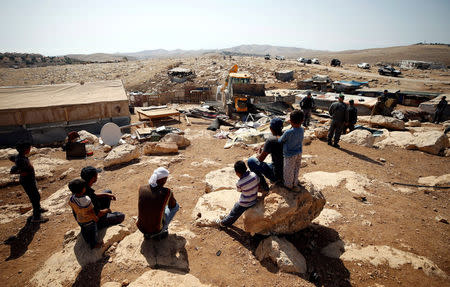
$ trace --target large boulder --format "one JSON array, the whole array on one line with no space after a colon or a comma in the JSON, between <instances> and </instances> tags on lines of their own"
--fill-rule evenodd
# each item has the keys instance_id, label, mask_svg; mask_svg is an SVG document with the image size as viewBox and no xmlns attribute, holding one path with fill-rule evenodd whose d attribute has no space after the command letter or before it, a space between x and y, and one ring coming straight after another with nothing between
<instances>
[{"instance_id":1,"label":"large boulder","mask_svg":"<svg viewBox=\"0 0 450 287\"><path fill-rule=\"evenodd\" d=\"M78 131L78 133L80 137L80 139L85 140L87 140L89 144L94 144L99 142L99 140L97 136L88 132L85 130L80 130L82 131Z\"/></svg>"},{"instance_id":2,"label":"large boulder","mask_svg":"<svg viewBox=\"0 0 450 287\"><path fill-rule=\"evenodd\" d=\"M341 140L344 142L368 147L372 147L374 143L374 139L375 139L371 132L367 130L356 129L349 133L342 136L341 135Z\"/></svg>"},{"instance_id":3,"label":"large boulder","mask_svg":"<svg viewBox=\"0 0 450 287\"><path fill-rule=\"evenodd\" d=\"M201 197L199 199L192 213L192 216L195 221L195 225L200 226L216 226L215 220L221 218L225 217L231 210L234 205L239 199L240 193L235 190L221 190L205 194Z\"/></svg>"},{"instance_id":4,"label":"large boulder","mask_svg":"<svg viewBox=\"0 0 450 287\"><path fill-rule=\"evenodd\" d=\"M16 149L11 148L7 148L5 149L0 149L0 160L4 160L9 158L9 157L13 155L17 155L18 153Z\"/></svg>"},{"instance_id":5,"label":"large boulder","mask_svg":"<svg viewBox=\"0 0 450 287\"><path fill-rule=\"evenodd\" d=\"M54 286L58 287L67 286L67 282L73 283L83 267L90 263L93 263L103 258L103 253L113 244L121 240L130 233L128 229L120 225L116 225L99 231L99 237L103 238L104 246L97 249L91 249L77 230L72 230L66 233L64 237L63 250L58 252L54 253L34 275L30 281L33 286Z\"/></svg>"},{"instance_id":6,"label":"large boulder","mask_svg":"<svg viewBox=\"0 0 450 287\"><path fill-rule=\"evenodd\" d=\"M436 155L440 153L440 151L445 149L448 143L448 139L446 135L440 131L427 131L429 132L418 133L414 134L414 142L418 150L432 154Z\"/></svg>"},{"instance_id":7,"label":"large boulder","mask_svg":"<svg viewBox=\"0 0 450 287\"><path fill-rule=\"evenodd\" d=\"M267 258L273 262L278 266L280 271L288 273L292 273L303 274L307 272L307 266L306 261L302 254L298 251L292 243L288 241L284 238L280 238L276 236L271 236L261 241L255 252L255 256L261 261Z\"/></svg>"},{"instance_id":8,"label":"large boulder","mask_svg":"<svg viewBox=\"0 0 450 287\"><path fill-rule=\"evenodd\" d=\"M372 181L365 176L349 170L345 170L338 172L334 173L330 172L317 171L303 174L302 179L304 181L308 184L312 185L315 189L320 191L328 187L338 187L341 183L345 181L345 187L348 191L357 195L366 195L371 194L365 189L372 185Z\"/></svg>"},{"instance_id":9,"label":"large boulder","mask_svg":"<svg viewBox=\"0 0 450 287\"><path fill-rule=\"evenodd\" d=\"M184 148L190 145L190 140L186 138L182 135L171 133L167 134L159 141L162 142L174 142L177 144L178 148Z\"/></svg>"},{"instance_id":10,"label":"large boulder","mask_svg":"<svg viewBox=\"0 0 450 287\"><path fill-rule=\"evenodd\" d=\"M392 117L388 117L380 115L374 115L376 116L364 117L364 119L360 119L358 120L363 121L367 120L367 121L371 126L382 127L392 130L404 130L405 128L405 123L401 120Z\"/></svg>"},{"instance_id":11,"label":"large boulder","mask_svg":"<svg viewBox=\"0 0 450 287\"><path fill-rule=\"evenodd\" d=\"M283 187L273 186L268 195L265 196L263 200L259 200L255 205L244 213L244 230L250 233L255 233L266 234L270 233L275 234L292 234L308 226L314 218L318 217L324 206L326 201L322 193L316 190L311 184L306 187L302 187L299 192L292 191Z\"/></svg>"},{"instance_id":12,"label":"large boulder","mask_svg":"<svg viewBox=\"0 0 450 287\"><path fill-rule=\"evenodd\" d=\"M211 285L202 284L199 279L189 273L185 274L176 272L177 273L161 270L151 270L146 272L139 277L135 281L128 285L128 287L145 287L149 286L158 287L207 287Z\"/></svg>"},{"instance_id":13,"label":"large boulder","mask_svg":"<svg viewBox=\"0 0 450 287\"><path fill-rule=\"evenodd\" d=\"M421 122L418 120L411 120L407 122L406 121L405 126L410 127L421 127Z\"/></svg>"},{"instance_id":14,"label":"large boulder","mask_svg":"<svg viewBox=\"0 0 450 287\"><path fill-rule=\"evenodd\" d=\"M231 190L236 189L236 183L238 179L235 172L233 167L224 167L226 168L219 169L208 173L205 177L205 192L207 193L220 190Z\"/></svg>"},{"instance_id":15,"label":"large boulder","mask_svg":"<svg viewBox=\"0 0 450 287\"><path fill-rule=\"evenodd\" d=\"M415 149L416 147L414 143L414 135L408 131L404 132L398 131L393 131L395 132L390 132L386 134L386 137L382 140L374 144L375 147L380 148L384 148L387 146L393 146L400 147L408 149Z\"/></svg>"},{"instance_id":16,"label":"large boulder","mask_svg":"<svg viewBox=\"0 0 450 287\"><path fill-rule=\"evenodd\" d=\"M450 184L450 174L446 174L439 176L435 176L421 177L418 179L418 183L422 185L437 186L449 186Z\"/></svg>"},{"instance_id":17,"label":"large boulder","mask_svg":"<svg viewBox=\"0 0 450 287\"><path fill-rule=\"evenodd\" d=\"M328 127L327 127L321 126L323 127L319 127L315 129L314 130L314 135L319 139L326 139L328 135Z\"/></svg>"},{"instance_id":18,"label":"large boulder","mask_svg":"<svg viewBox=\"0 0 450 287\"><path fill-rule=\"evenodd\" d=\"M140 268L150 267L151 268L159 267L175 269L186 272L189 271L188 255L185 246L187 242L185 238L171 232L168 237L163 240L145 240L143 234L138 230L126 237L119 243L115 251L114 262L126 267L129 270L136 270Z\"/></svg>"},{"instance_id":19,"label":"large boulder","mask_svg":"<svg viewBox=\"0 0 450 287\"><path fill-rule=\"evenodd\" d=\"M124 144L115 147L110 151L104 160L104 167L109 167L111 166L129 162L135 159L139 158L140 154L139 150L136 146L128 144Z\"/></svg>"},{"instance_id":20,"label":"large boulder","mask_svg":"<svg viewBox=\"0 0 450 287\"><path fill-rule=\"evenodd\" d=\"M176 142L147 142L143 147L143 153L146 155L153 155L170 154L174 154L178 153L178 146Z\"/></svg>"}]
</instances>

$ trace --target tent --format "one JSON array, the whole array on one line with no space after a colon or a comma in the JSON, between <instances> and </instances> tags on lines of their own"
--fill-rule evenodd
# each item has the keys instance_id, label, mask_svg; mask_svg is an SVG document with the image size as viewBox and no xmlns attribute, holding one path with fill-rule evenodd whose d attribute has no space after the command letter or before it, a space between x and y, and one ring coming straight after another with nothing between
<instances>
[{"instance_id":1,"label":"tent","mask_svg":"<svg viewBox=\"0 0 450 287\"><path fill-rule=\"evenodd\" d=\"M111 81L104 81L84 83L70 83L54 85L21 86L7 87L0 87L0 146L7 146L13 145L25 137L32 140L34 144L46 144L63 141L69 131L84 129L95 134L99 134L101 127L108 122L116 122L119 126L130 124L130 116L127 97L122 83L119 79Z\"/></svg>"}]
</instances>

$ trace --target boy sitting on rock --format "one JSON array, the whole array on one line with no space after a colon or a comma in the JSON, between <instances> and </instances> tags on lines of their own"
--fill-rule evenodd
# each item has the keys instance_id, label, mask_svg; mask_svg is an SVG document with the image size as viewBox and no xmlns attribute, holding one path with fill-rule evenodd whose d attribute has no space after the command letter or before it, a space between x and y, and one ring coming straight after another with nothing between
<instances>
[{"instance_id":1,"label":"boy sitting on rock","mask_svg":"<svg viewBox=\"0 0 450 287\"><path fill-rule=\"evenodd\" d=\"M99 248L103 245L103 241L98 239L98 228L97 224L99 217L111 211L108 209L103 209L98 212L98 215L96 215L92 202L89 196L85 195L86 189L86 182L82 179L74 179L67 185L73 194L70 198L69 203L72 209L76 219L81 228L81 233L84 239L92 249L95 248Z\"/></svg>"},{"instance_id":2,"label":"boy sitting on rock","mask_svg":"<svg viewBox=\"0 0 450 287\"><path fill-rule=\"evenodd\" d=\"M260 181L258 176L253 172L248 171L245 162L241 161L237 161L234 165L235 172L239 179L236 184L238 192L242 192L239 200L233 207L229 214L223 220L217 219L216 222L220 227L228 227L232 225L246 210L256 204L257 200L257 194L259 186Z\"/></svg>"}]
</instances>

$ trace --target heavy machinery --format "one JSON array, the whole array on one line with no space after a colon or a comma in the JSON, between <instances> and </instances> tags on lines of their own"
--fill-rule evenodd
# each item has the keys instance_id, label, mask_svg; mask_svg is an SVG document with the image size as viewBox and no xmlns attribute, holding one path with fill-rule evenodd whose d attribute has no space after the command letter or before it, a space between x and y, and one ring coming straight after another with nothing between
<instances>
[{"instance_id":1,"label":"heavy machinery","mask_svg":"<svg viewBox=\"0 0 450 287\"><path fill-rule=\"evenodd\" d=\"M230 115L234 112L247 112L248 110L247 103L248 105L248 97L244 95L234 96L233 89L233 85L238 84L250 84L251 78L248 73L238 73L238 67L239 66L235 65L230 69L224 84L220 89L222 100L223 106L227 115Z\"/></svg>"}]
</instances>

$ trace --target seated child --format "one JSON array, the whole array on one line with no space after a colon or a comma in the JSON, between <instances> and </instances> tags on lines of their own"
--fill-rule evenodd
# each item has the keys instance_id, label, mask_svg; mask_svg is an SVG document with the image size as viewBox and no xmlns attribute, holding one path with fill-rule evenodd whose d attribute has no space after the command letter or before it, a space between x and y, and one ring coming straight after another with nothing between
<instances>
[{"instance_id":1,"label":"seated child","mask_svg":"<svg viewBox=\"0 0 450 287\"><path fill-rule=\"evenodd\" d=\"M254 172L248 171L245 162L241 161L237 161L234 166L235 172L239 179L236 185L237 187L237 191L241 193L240 199L233 207L229 214L223 220L217 219L216 222L220 227L226 227L230 226L249 208L256 204L257 200L257 191L258 193L260 179Z\"/></svg>"},{"instance_id":2,"label":"seated child","mask_svg":"<svg viewBox=\"0 0 450 287\"><path fill-rule=\"evenodd\" d=\"M99 248L103 245L102 241L98 239L98 228L97 224L99 217L109 212L109 209L104 209L100 210L97 216L94 210L94 207L91 200L89 196L85 195L86 189L86 184L84 180L80 179L74 179L67 185L73 194L70 198L69 203L76 219L81 228L81 233L84 239L92 249L95 248Z\"/></svg>"}]
</instances>

